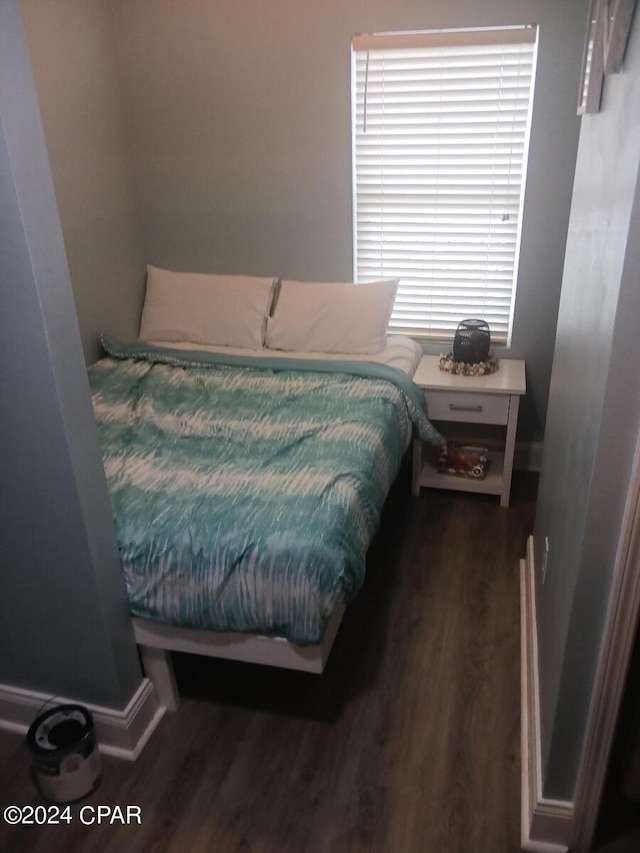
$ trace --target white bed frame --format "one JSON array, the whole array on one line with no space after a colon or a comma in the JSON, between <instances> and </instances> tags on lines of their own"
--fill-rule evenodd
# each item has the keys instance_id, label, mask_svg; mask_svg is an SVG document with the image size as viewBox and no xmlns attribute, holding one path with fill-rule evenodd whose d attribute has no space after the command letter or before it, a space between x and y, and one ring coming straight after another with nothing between
<instances>
[{"instance_id":1,"label":"white bed frame","mask_svg":"<svg viewBox=\"0 0 640 853\"><path fill-rule=\"evenodd\" d=\"M245 633L220 632L182 628L150 620L133 617L133 623L135 638L138 645L145 674L154 685L160 706L168 710L178 710L180 700L173 668L171 653L175 651L297 670L319 674L323 672L345 610L343 604L332 616L326 626L324 641L319 644L299 646L283 638Z\"/></svg>"}]
</instances>

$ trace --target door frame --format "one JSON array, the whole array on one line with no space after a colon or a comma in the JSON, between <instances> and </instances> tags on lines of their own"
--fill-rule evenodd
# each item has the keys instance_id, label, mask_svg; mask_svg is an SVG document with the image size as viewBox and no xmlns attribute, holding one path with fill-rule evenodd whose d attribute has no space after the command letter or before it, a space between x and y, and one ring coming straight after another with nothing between
<instances>
[{"instance_id":1,"label":"door frame","mask_svg":"<svg viewBox=\"0 0 640 853\"><path fill-rule=\"evenodd\" d=\"M614 568L607 615L599 657L575 792L571 850L582 851L591 849L593 843L631 656L633 650L640 609L640 433L637 438L631 475Z\"/></svg>"}]
</instances>

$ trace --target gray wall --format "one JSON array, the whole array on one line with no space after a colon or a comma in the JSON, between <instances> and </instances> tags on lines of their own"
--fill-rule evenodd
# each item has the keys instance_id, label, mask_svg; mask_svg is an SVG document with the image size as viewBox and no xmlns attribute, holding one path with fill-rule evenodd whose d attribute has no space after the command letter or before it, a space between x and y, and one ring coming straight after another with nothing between
<instances>
[{"instance_id":1,"label":"gray wall","mask_svg":"<svg viewBox=\"0 0 640 853\"><path fill-rule=\"evenodd\" d=\"M137 336L144 288L146 256L136 205L132 165L128 152L113 35L111 4L106 0L22 0L21 6L36 83L86 361L91 363L99 356L99 332L106 331L128 340Z\"/></svg>"},{"instance_id":2,"label":"gray wall","mask_svg":"<svg viewBox=\"0 0 640 853\"><path fill-rule=\"evenodd\" d=\"M530 393L521 413L521 437L540 437L545 415L579 126L575 112L587 0L472 0L462 5L443 0L344 0L302 5L294 0L225 0L215 3L204 0L22 0L86 360L95 358L97 333L103 329L128 338L137 331L145 261L177 268L275 274L305 278L350 278L352 265L349 49L351 34L358 31L522 23L540 24L540 48L521 263L512 355L527 358ZM15 284L2 294L16 305L7 315L23 335L22 366L4 398L15 453L3 482L16 498L3 503L3 526L37 525L50 517L67 535L54 547L39 535L21 558L15 536L10 553L17 566L4 609L34 593L36 612L50 594L66 616L66 594L83 554L93 563L88 577L76 572L89 605L60 627L64 649L73 633L108 666L115 635L128 650L121 583L111 571L116 562L84 381L72 354L77 334L68 289L24 266L32 248L46 254L51 238L25 232L22 253L10 275L32 275L30 287ZM552 769L552 741L563 733L556 716L575 629L570 622L586 529L599 508L615 514L619 508L608 496L605 468L598 456L602 432L579 438L573 471L563 462L568 437L565 422L583 423L562 404L549 421L550 442L536 536L551 535L552 566L538 606L550 640L543 650L546 756ZM562 365L576 369L579 352L575 313L564 310L554 396L557 401L583 383L578 372L566 375ZM31 643L7 678L27 672L31 659L38 680L48 667L36 661L33 607L15 616L5 624L20 622ZM575 288L586 274L596 300L598 256L588 238L572 235L574 258L587 251L588 263L575 260ZM18 430L39 398L27 388L48 388L55 381L63 385L46 403L45 428ZM57 435L60 442L46 467L27 460L24 444L40 449L42 434ZM122 665L114 695L122 697L139 675L125 650ZM65 370L60 370L52 347L46 360L27 357L28 342L42 346L59 339ZM614 318L594 308L603 351L611 354ZM40 596L30 567L43 564L45 550L56 569ZM612 386L598 373L589 393L598 417ZM581 492L604 478L603 498ZM579 317L589 308L577 293L572 298ZM628 150L606 154L610 173L617 156L630 157ZM562 550L567 552L567 570L553 571ZM610 198L607 209L616 224L619 206ZM16 14L14 0L1 6L4 16ZM73 552L56 553L66 541L78 544ZM3 68L12 77L10 54L3 52ZM3 347L17 346L16 336L3 336ZM139 205L143 236L141 240L135 203ZM16 233L6 244L19 251ZM628 210L629 169L624 167Z\"/></svg>"},{"instance_id":3,"label":"gray wall","mask_svg":"<svg viewBox=\"0 0 640 853\"><path fill-rule=\"evenodd\" d=\"M444 0L337 0L305 4L294 0L225 0L213 3L208 0L115 0L114 8L126 110L149 261L169 268L269 274L312 279L351 279L352 273L351 137L350 120L350 42L353 32L532 23L540 24L540 45L519 285L511 356L526 357L530 392L521 410L520 438L542 437L579 127L576 105L587 10L584 0L469 0L463 4Z\"/></svg>"},{"instance_id":4,"label":"gray wall","mask_svg":"<svg viewBox=\"0 0 640 853\"><path fill-rule=\"evenodd\" d=\"M545 535L549 537L550 551L545 584L537 574L541 716L545 797L572 799L593 683L631 467L640 420L640 334L640 187L638 176L640 157L640 21L637 15L623 73L607 77L601 114L584 117L582 124L556 340L534 540L539 572Z\"/></svg>"},{"instance_id":5,"label":"gray wall","mask_svg":"<svg viewBox=\"0 0 640 853\"><path fill-rule=\"evenodd\" d=\"M62 236L27 50L17 0L4 0L0 5L0 290L0 536L2 560L0 579L0 682L114 708L125 708L142 679L130 622L89 395Z\"/></svg>"},{"instance_id":6,"label":"gray wall","mask_svg":"<svg viewBox=\"0 0 640 853\"><path fill-rule=\"evenodd\" d=\"M22 0L85 354L90 363L97 355L100 330L128 338L137 335L146 261L173 268L269 274L303 278L352 278L352 239L350 95L350 37L355 31L539 23L540 47L520 272L511 356L527 358L529 392L521 408L519 437L542 439L579 122L575 115L586 1L476 0L454 5L446 0L406 0L402 3L345 0L302 6L294 0L177 3L165 0ZM145 234L141 240L136 204Z\"/></svg>"}]
</instances>

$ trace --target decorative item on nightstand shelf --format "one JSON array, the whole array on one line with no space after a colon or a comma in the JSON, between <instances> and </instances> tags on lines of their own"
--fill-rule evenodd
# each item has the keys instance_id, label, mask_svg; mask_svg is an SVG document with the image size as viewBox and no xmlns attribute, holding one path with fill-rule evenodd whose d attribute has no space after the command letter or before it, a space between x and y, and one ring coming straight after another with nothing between
<instances>
[{"instance_id":1,"label":"decorative item on nightstand shelf","mask_svg":"<svg viewBox=\"0 0 640 853\"><path fill-rule=\"evenodd\" d=\"M440 451L438 462L438 472L448 474L475 479L484 479L488 463L488 448L472 446L463 446L449 443L443 445Z\"/></svg>"},{"instance_id":2,"label":"decorative item on nightstand shelf","mask_svg":"<svg viewBox=\"0 0 640 853\"><path fill-rule=\"evenodd\" d=\"M460 322L455 333L452 352L445 356L441 355L439 365L441 370L460 375L477 376L495 372L498 368L498 359L490 355L490 329L487 321L476 319L467 319Z\"/></svg>"}]
</instances>

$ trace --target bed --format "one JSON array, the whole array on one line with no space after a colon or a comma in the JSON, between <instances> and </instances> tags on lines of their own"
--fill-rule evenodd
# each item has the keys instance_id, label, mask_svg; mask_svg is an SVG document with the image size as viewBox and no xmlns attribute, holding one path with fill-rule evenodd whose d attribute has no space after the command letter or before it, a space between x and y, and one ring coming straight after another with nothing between
<instances>
[{"instance_id":1,"label":"bed","mask_svg":"<svg viewBox=\"0 0 640 853\"><path fill-rule=\"evenodd\" d=\"M129 344L103 335L104 357L88 370L128 598L143 665L165 708L176 708L179 701L171 664L171 651L183 651L318 672L323 670L344 610L364 583L366 552L379 523L381 508L414 432L435 444L441 439L426 417L422 395L410 379L420 354L410 339L387 338L370 353L361 340L355 352L343 352L346 345L304 335L304 350L295 334L289 341L268 331L273 317L287 315L286 291L272 311L273 294L255 314L265 311L266 322L246 348L246 334L221 343L210 329L200 335L191 323L177 333L174 304L169 331L164 307L159 321L147 307L158 307L148 276L140 340ZM204 314L202 299L193 300L195 314ZM180 306L189 291L180 288Z\"/></svg>"}]
</instances>

